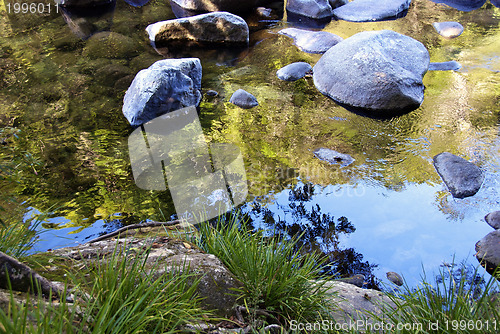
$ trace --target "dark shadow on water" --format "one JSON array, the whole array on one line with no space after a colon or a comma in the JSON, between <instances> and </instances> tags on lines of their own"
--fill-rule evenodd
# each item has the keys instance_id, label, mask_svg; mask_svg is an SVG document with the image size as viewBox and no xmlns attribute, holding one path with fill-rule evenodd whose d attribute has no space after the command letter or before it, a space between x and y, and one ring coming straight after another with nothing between
<instances>
[{"instance_id":1,"label":"dark shadow on water","mask_svg":"<svg viewBox=\"0 0 500 334\"><path fill-rule=\"evenodd\" d=\"M291 23L295 26L303 28L322 29L326 27L331 21L331 17L329 17L322 19L315 19L287 11L287 21Z\"/></svg>"},{"instance_id":2,"label":"dark shadow on water","mask_svg":"<svg viewBox=\"0 0 500 334\"><path fill-rule=\"evenodd\" d=\"M90 38L94 34L100 31L106 30L110 30L113 22L113 15L115 8L116 0L104 5L89 8L71 7L61 7L60 10L64 20L74 35L83 40Z\"/></svg>"},{"instance_id":3,"label":"dark shadow on water","mask_svg":"<svg viewBox=\"0 0 500 334\"><path fill-rule=\"evenodd\" d=\"M357 252L352 248L342 248L340 238L355 232L356 228L346 217L335 218L329 214L323 213L319 204L313 204L313 198L315 194L315 189L312 183L300 184L289 190L288 205L278 205L278 210L274 211L262 205L256 200L249 206L247 211L243 210L246 217L255 228L264 228L269 231L290 237L300 237L297 247L300 248L301 253L315 253L325 260L325 266L324 273L341 278L350 277L357 274L362 274L365 278L365 288L378 288L377 280L372 271L378 266L367 261L363 261L363 255Z\"/></svg>"},{"instance_id":4,"label":"dark shadow on water","mask_svg":"<svg viewBox=\"0 0 500 334\"><path fill-rule=\"evenodd\" d=\"M430 0L432 1L439 4L444 4L456 9L460 11L464 11L467 12L481 8L486 2L486 0Z\"/></svg>"},{"instance_id":5,"label":"dark shadow on water","mask_svg":"<svg viewBox=\"0 0 500 334\"><path fill-rule=\"evenodd\" d=\"M407 114L419 108L420 105L397 110L371 110L364 108L360 108L351 106L335 101L334 102L349 111L361 116L373 119L380 120L389 120L389 119Z\"/></svg>"}]
</instances>

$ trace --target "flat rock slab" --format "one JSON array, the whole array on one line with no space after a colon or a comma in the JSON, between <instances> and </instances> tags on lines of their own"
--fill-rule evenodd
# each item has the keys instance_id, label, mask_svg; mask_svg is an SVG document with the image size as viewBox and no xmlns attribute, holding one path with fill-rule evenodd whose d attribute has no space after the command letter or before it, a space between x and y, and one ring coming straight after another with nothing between
<instances>
[{"instance_id":1,"label":"flat rock slab","mask_svg":"<svg viewBox=\"0 0 500 334\"><path fill-rule=\"evenodd\" d=\"M286 81L295 81L300 79L304 77L306 73L312 70L312 68L310 64L303 62L296 62L285 66L278 70L276 74L279 79Z\"/></svg>"},{"instance_id":2,"label":"flat rock slab","mask_svg":"<svg viewBox=\"0 0 500 334\"><path fill-rule=\"evenodd\" d=\"M455 61L449 61L445 62L431 62L429 65L429 71L456 71L462 68L461 64Z\"/></svg>"},{"instance_id":3,"label":"flat rock slab","mask_svg":"<svg viewBox=\"0 0 500 334\"><path fill-rule=\"evenodd\" d=\"M287 28L279 31L279 35L280 34L290 37L294 39L294 44L301 50L305 52L318 54L322 54L329 50L333 46L344 40L341 37L331 33L323 31L311 31L302 29L294 28Z\"/></svg>"},{"instance_id":4,"label":"flat rock slab","mask_svg":"<svg viewBox=\"0 0 500 334\"><path fill-rule=\"evenodd\" d=\"M188 42L193 42L218 45L236 45L248 44L249 40L249 29L247 23L239 16L226 12L216 12L212 13L204 14L189 17L163 21L152 24L146 28L150 41L157 47L161 47L171 43Z\"/></svg>"},{"instance_id":5,"label":"flat rock slab","mask_svg":"<svg viewBox=\"0 0 500 334\"><path fill-rule=\"evenodd\" d=\"M451 7L461 11L466 11L466 12L478 9L482 7L486 2L486 0L430 0L436 3L440 3L445 4Z\"/></svg>"},{"instance_id":6,"label":"flat rock slab","mask_svg":"<svg viewBox=\"0 0 500 334\"><path fill-rule=\"evenodd\" d=\"M257 100L253 95L242 89L239 89L233 93L231 97L229 102L234 104L235 105L244 109L249 109L259 105L257 104L259 104Z\"/></svg>"},{"instance_id":7,"label":"flat rock slab","mask_svg":"<svg viewBox=\"0 0 500 334\"><path fill-rule=\"evenodd\" d=\"M500 211L495 211L486 215L485 218L486 222L492 227L496 230L499 230L500 228Z\"/></svg>"},{"instance_id":8,"label":"flat rock slab","mask_svg":"<svg viewBox=\"0 0 500 334\"><path fill-rule=\"evenodd\" d=\"M359 320L367 320L363 324L372 323L373 319L370 313L375 314L381 317L384 313L384 308L391 310L397 309L395 305L383 292L369 289L363 289L348 283L335 281L325 283L329 288L328 292L334 294L331 298L337 304L337 309L331 312L336 322L342 324L352 324ZM360 332L364 332L361 326L356 327Z\"/></svg>"},{"instance_id":9,"label":"flat rock slab","mask_svg":"<svg viewBox=\"0 0 500 334\"><path fill-rule=\"evenodd\" d=\"M333 10L333 15L336 19L355 22L360 22L379 21L403 17L411 4L411 0L355 0L343 6L337 8Z\"/></svg>"},{"instance_id":10,"label":"flat rock slab","mask_svg":"<svg viewBox=\"0 0 500 334\"><path fill-rule=\"evenodd\" d=\"M486 235L486 236L476 243L475 247L476 253L476 258L487 271L488 273L493 274L493 273L500 263L500 230L495 230Z\"/></svg>"},{"instance_id":11,"label":"flat rock slab","mask_svg":"<svg viewBox=\"0 0 500 334\"><path fill-rule=\"evenodd\" d=\"M314 19L321 19L328 18L332 17L332 9L328 1L329 0L288 0L286 7L287 11L298 15L303 16Z\"/></svg>"},{"instance_id":12,"label":"flat rock slab","mask_svg":"<svg viewBox=\"0 0 500 334\"><path fill-rule=\"evenodd\" d=\"M434 21L433 26L438 33L442 36L448 39L456 38L462 34L464 30L464 28L460 23L456 22L450 22L452 21L448 22L435 22Z\"/></svg>"},{"instance_id":13,"label":"flat rock slab","mask_svg":"<svg viewBox=\"0 0 500 334\"><path fill-rule=\"evenodd\" d=\"M453 197L458 198L463 198L475 195L479 191L484 179L484 174L480 168L472 163L462 158L447 152L444 152L437 155L433 158L435 168L448 188Z\"/></svg>"},{"instance_id":14,"label":"flat rock slab","mask_svg":"<svg viewBox=\"0 0 500 334\"><path fill-rule=\"evenodd\" d=\"M349 165L355 161L350 155L341 153L338 152L330 149L325 148L321 148L314 151L314 155L319 159L327 162L331 164L340 164L341 166L345 166Z\"/></svg>"},{"instance_id":15,"label":"flat rock slab","mask_svg":"<svg viewBox=\"0 0 500 334\"><path fill-rule=\"evenodd\" d=\"M413 110L419 107L424 98L424 86L422 80L429 66L429 54L425 46L414 39L389 30L367 31L359 33L330 48L315 65L313 69L314 84L319 91L344 106L373 114L384 115L399 113Z\"/></svg>"}]
</instances>

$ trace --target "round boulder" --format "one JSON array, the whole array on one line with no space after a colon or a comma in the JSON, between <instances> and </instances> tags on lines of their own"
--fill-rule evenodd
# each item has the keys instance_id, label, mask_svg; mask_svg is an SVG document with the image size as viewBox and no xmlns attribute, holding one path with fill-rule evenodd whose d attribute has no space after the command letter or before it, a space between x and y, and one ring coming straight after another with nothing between
<instances>
[{"instance_id":1,"label":"round boulder","mask_svg":"<svg viewBox=\"0 0 500 334\"><path fill-rule=\"evenodd\" d=\"M295 81L300 79L306 75L306 73L312 70L312 68L310 64L303 62L296 62L285 66L278 70L276 74L279 79L286 81Z\"/></svg>"},{"instance_id":2,"label":"round boulder","mask_svg":"<svg viewBox=\"0 0 500 334\"><path fill-rule=\"evenodd\" d=\"M423 44L411 38L389 30L369 31L359 33L330 48L320 59L314 67L313 72L314 84L319 91L342 105L365 112L394 114L418 108L423 101L424 95L424 86L422 80L429 66L429 53Z\"/></svg>"},{"instance_id":3,"label":"round boulder","mask_svg":"<svg viewBox=\"0 0 500 334\"><path fill-rule=\"evenodd\" d=\"M343 6L341 6L333 10L333 16L338 19L347 21L358 22L379 21L403 17L411 4L411 0L355 0Z\"/></svg>"},{"instance_id":4,"label":"round boulder","mask_svg":"<svg viewBox=\"0 0 500 334\"><path fill-rule=\"evenodd\" d=\"M177 19L158 22L147 26L146 30L149 35L150 41L154 43L157 48L173 42L195 42L221 45L248 44L249 40L249 29L247 23L239 16L226 12L217 12L213 13L203 14L190 17Z\"/></svg>"},{"instance_id":5,"label":"round boulder","mask_svg":"<svg viewBox=\"0 0 500 334\"><path fill-rule=\"evenodd\" d=\"M251 94L242 89L237 89L239 90L235 91L231 97L229 102L235 105L244 109L249 109L258 106L258 102L256 98Z\"/></svg>"},{"instance_id":6,"label":"round boulder","mask_svg":"<svg viewBox=\"0 0 500 334\"><path fill-rule=\"evenodd\" d=\"M124 115L132 126L138 126L168 112L177 110L189 106L198 105L201 99L201 82L202 70L199 58L186 58L184 59L169 59L161 60L156 62L148 68L140 71L135 77L125 95L122 111Z\"/></svg>"},{"instance_id":7,"label":"round boulder","mask_svg":"<svg viewBox=\"0 0 500 334\"><path fill-rule=\"evenodd\" d=\"M499 230L500 228L500 211L495 211L486 215L485 218L486 222L492 227L496 230Z\"/></svg>"},{"instance_id":8,"label":"round boulder","mask_svg":"<svg viewBox=\"0 0 500 334\"><path fill-rule=\"evenodd\" d=\"M434 22L433 26L439 34L445 38L450 39L455 38L459 36L463 33L464 29L464 28L460 23L456 22Z\"/></svg>"},{"instance_id":9,"label":"round boulder","mask_svg":"<svg viewBox=\"0 0 500 334\"><path fill-rule=\"evenodd\" d=\"M444 152L437 155L433 158L435 168L448 188L453 197L458 198L463 198L475 195L479 191L484 179L484 175L481 169L472 163L462 158L447 152Z\"/></svg>"},{"instance_id":10,"label":"round boulder","mask_svg":"<svg viewBox=\"0 0 500 334\"><path fill-rule=\"evenodd\" d=\"M476 255L475 255L477 259L486 270L488 273L493 274L493 273L500 263L500 230L496 230L491 232L475 244Z\"/></svg>"},{"instance_id":11,"label":"round boulder","mask_svg":"<svg viewBox=\"0 0 500 334\"><path fill-rule=\"evenodd\" d=\"M288 12L298 15L303 16L314 19L323 19L332 17L332 9L330 5L328 0L288 0L286 8Z\"/></svg>"}]
</instances>

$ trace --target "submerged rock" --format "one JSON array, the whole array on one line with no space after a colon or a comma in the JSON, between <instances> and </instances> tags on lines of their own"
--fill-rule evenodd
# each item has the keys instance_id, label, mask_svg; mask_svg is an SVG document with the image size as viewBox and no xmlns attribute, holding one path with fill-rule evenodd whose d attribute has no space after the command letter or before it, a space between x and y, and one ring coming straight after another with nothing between
<instances>
[{"instance_id":1,"label":"submerged rock","mask_svg":"<svg viewBox=\"0 0 500 334\"><path fill-rule=\"evenodd\" d=\"M318 149L313 152L315 156L319 159L327 162L331 164L340 164L341 166L345 166L349 165L353 162L355 161L350 155L338 152L330 149L325 148L321 148L319 149Z\"/></svg>"},{"instance_id":2,"label":"submerged rock","mask_svg":"<svg viewBox=\"0 0 500 334\"><path fill-rule=\"evenodd\" d=\"M495 230L486 235L486 236L476 243L475 247L476 253L475 255L477 259L486 270L488 273L493 274L495 270L500 264L500 230Z\"/></svg>"},{"instance_id":3,"label":"submerged rock","mask_svg":"<svg viewBox=\"0 0 500 334\"><path fill-rule=\"evenodd\" d=\"M411 0L355 0L345 5L339 7L333 10L333 16L338 19L348 21L359 22L378 21L403 17L411 4Z\"/></svg>"},{"instance_id":4,"label":"submerged rock","mask_svg":"<svg viewBox=\"0 0 500 334\"><path fill-rule=\"evenodd\" d=\"M172 43L194 42L221 45L248 44L249 40L249 29L247 23L239 16L226 12L218 12L214 13L203 14L185 18L163 21L149 25L145 30L148 32L150 41L154 43L157 48Z\"/></svg>"},{"instance_id":5,"label":"submerged rock","mask_svg":"<svg viewBox=\"0 0 500 334\"><path fill-rule=\"evenodd\" d=\"M277 77L282 80L287 81L295 81L300 79L306 75L306 73L312 70L312 68L310 64L303 62L296 62L291 64L290 64L283 67L276 72Z\"/></svg>"},{"instance_id":6,"label":"submerged rock","mask_svg":"<svg viewBox=\"0 0 500 334\"><path fill-rule=\"evenodd\" d=\"M499 230L500 228L500 211L495 211L486 215L485 218L486 222L492 227L496 230Z\"/></svg>"},{"instance_id":7,"label":"submerged rock","mask_svg":"<svg viewBox=\"0 0 500 334\"><path fill-rule=\"evenodd\" d=\"M475 195L479 191L484 179L484 175L481 169L472 163L462 158L447 152L444 152L437 155L433 158L434 162L434 166L448 188L453 197L458 198L463 198Z\"/></svg>"},{"instance_id":8,"label":"submerged rock","mask_svg":"<svg viewBox=\"0 0 500 334\"><path fill-rule=\"evenodd\" d=\"M332 17L332 9L328 1L329 0L288 0L286 8L288 12L307 17L315 19L321 19L328 18Z\"/></svg>"},{"instance_id":9,"label":"submerged rock","mask_svg":"<svg viewBox=\"0 0 500 334\"><path fill-rule=\"evenodd\" d=\"M446 62L433 62L429 64L429 71L456 71L462 68L461 64L455 61L450 61Z\"/></svg>"},{"instance_id":10,"label":"submerged rock","mask_svg":"<svg viewBox=\"0 0 500 334\"><path fill-rule=\"evenodd\" d=\"M201 99L201 82L202 70L199 58L186 58L184 59L169 59L161 60L156 62L148 68L140 71L135 77L124 97L124 102L122 110L124 115L132 126L138 126L168 112L183 108L189 106L198 105Z\"/></svg>"},{"instance_id":11,"label":"submerged rock","mask_svg":"<svg viewBox=\"0 0 500 334\"><path fill-rule=\"evenodd\" d=\"M244 109L249 109L258 106L258 102L256 98L251 94L242 89L239 89L233 93L231 97L229 102L234 104Z\"/></svg>"},{"instance_id":12,"label":"submerged rock","mask_svg":"<svg viewBox=\"0 0 500 334\"><path fill-rule=\"evenodd\" d=\"M333 46L344 40L343 38L331 33L323 31L311 31L302 29L292 28L286 28L279 31L279 35L280 34L290 37L294 39L294 44L300 49L305 52L321 54L324 53Z\"/></svg>"},{"instance_id":13,"label":"submerged rock","mask_svg":"<svg viewBox=\"0 0 500 334\"><path fill-rule=\"evenodd\" d=\"M486 2L486 0L430 0L436 3L440 3L445 4L461 11L470 11L478 9L482 7Z\"/></svg>"},{"instance_id":14,"label":"submerged rock","mask_svg":"<svg viewBox=\"0 0 500 334\"><path fill-rule=\"evenodd\" d=\"M87 40L87 44L83 51L83 55L92 59L103 58L129 58L137 55L142 49L141 45L131 38L115 32L100 32L93 35Z\"/></svg>"},{"instance_id":15,"label":"submerged rock","mask_svg":"<svg viewBox=\"0 0 500 334\"><path fill-rule=\"evenodd\" d=\"M459 36L463 33L464 29L464 28L460 23L456 22L436 22L432 24L434 25L433 26L440 35L446 38L450 39L455 38Z\"/></svg>"},{"instance_id":16,"label":"submerged rock","mask_svg":"<svg viewBox=\"0 0 500 334\"><path fill-rule=\"evenodd\" d=\"M315 65L313 69L314 84L319 91L339 103L352 108L377 114L389 114L412 110L418 108L424 99L424 86L422 80L429 66L429 53L423 44L411 38L389 30L369 31L359 33L330 48Z\"/></svg>"}]
</instances>

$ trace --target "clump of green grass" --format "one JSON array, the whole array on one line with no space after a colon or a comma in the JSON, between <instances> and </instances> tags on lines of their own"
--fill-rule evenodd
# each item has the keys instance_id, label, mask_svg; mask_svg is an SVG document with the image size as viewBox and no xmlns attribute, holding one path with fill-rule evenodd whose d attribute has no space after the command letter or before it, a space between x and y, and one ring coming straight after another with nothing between
<instances>
[{"instance_id":1,"label":"clump of green grass","mask_svg":"<svg viewBox=\"0 0 500 334\"><path fill-rule=\"evenodd\" d=\"M180 268L175 272L169 271L156 278L155 273L159 268L158 264L146 270L147 253L119 255L116 251L109 259L93 263L87 262L88 270L70 273L72 283L77 283L74 289L76 297L74 304L67 302L64 297L56 306L39 298L37 303L20 305L11 301L8 312L0 311L0 333L97 333L101 334L144 333L176 333L185 323L203 321L208 312L200 308L200 300L195 291L199 282L186 268Z\"/></svg>"},{"instance_id":2,"label":"clump of green grass","mask_svg":"<svg viewBox=\"0 0 500 334\"><path fill-rule=\"evenodd\" d=\"M477 267L474 271L473 275L467 274L463 267L458 274L450 271L441 270L434 283L430 284L424 280L418 288L412 289L405 285L401 294L387 294L397 307L395 308L384 307L386 319L377 319L387 322L388 318L396 327L393 333L496 333L500 331L500 314L498 296L498 282L494 275L482 286L470 280L477 280L478 274ZM402 324L406 324L406 328L403 328ZM399 323L401 328L396 328Z\"/></svg>"},{"instance_id":3,"label":"clump of green grass","mask_svg":"<svg viewBox=\"0 0 500 334\"><path fill-rule=\"evenodd\" d=\"M329 304L324 283L318 280L325 278L320 273L322 263L317 255L301 255L300 250L296 247L298 239L294 238L287 240L280 236L266 237L262 231L255 232L247 229L244 222L239 220L237 215L232 215L228 221L219 219L214 227L207 223L199 225L200 235L193 240L204 250L217 256L238 279L243 283L243 287L236 292L240 295L239 303L245 306L250 313L250 322L254 321L258 310L264 310L275 318L271 320L286 326L291 320L304 321L312 321L326 316L325 311Z\"/></svg>"},{"instance_id":4,"label":"clump of green grass","mask_svg":"<svg viewBox=\"0 0 500 334\"><path fill-rule=\"evenodd\" d=\"M35 243L40 233L36 230L41 221L37 220L33 223L30 221L26 222L20 221L16 221L12 223L7 223L0 219L0 250L6 254L16 258L21 258L26 256Z\"/></svg>"}]
</instances>

